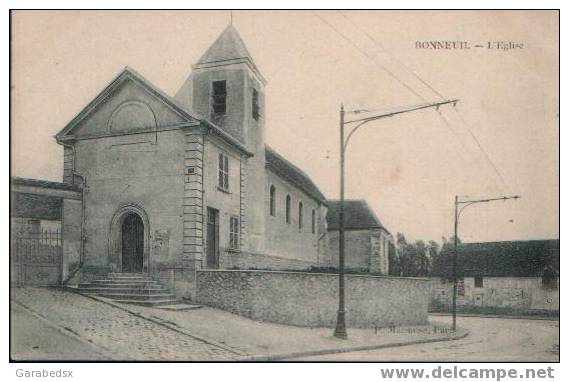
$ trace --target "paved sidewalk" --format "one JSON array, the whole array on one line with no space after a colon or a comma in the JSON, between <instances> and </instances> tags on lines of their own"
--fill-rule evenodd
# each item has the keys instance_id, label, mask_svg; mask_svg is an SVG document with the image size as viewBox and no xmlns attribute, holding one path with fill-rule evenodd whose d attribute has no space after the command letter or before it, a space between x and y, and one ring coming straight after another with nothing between
<instances>
[{"instance_id":1,"label":"paved sidewalk","mask_svg":"<svg viewBox=\"0 0 569 382\"><path fill-rule=\"evenodd\" d=\"M397 328L394 332L387 329L348 329L349 337L346 341L333 338L331 328L303 328L255 321L213 308L204 307L187 311L174 311L117 303L110 300L57 289L35 288L14 288L11 292L11 298L47 320L72 332L100 348L114 360L241 360L281 360L304 356L380 348L449 340L466 336L468 332L460 329L454 337L448 327L439 324L417 327Z\"/></svg>"},{"instance_id":2,"label":"paved sidewalk","mask_svg":"<svg viewBox=\"0 0 569 382\"><path fill-rule=\"evenodd\" d=\"M457 317L469 317L492 318L517 319L528 320L538 320L555 321L559 321L559 316L531 315L512 315L490 314L468 313L457 313ZM446 312L429 312L429 315L434 316L452 316L452 313Z\"/></svg>"},{"instance_id":3,"label":"paved sidewalk","mask_svg":"<svg viewBox=\"0 0 569 382\"><path fill-rule=\"evenodd\" d=\"M349 351L374 349L450 340L457 338L464 338L469 332L460 328L454 336L448 325L441 324L412 327L399 327L393 332L386 328L380 329L348 329L349 336L348 340L340 340L332 336L333 328L313 328L299 327L256 321L214 308L204 307L187 311L172 311L126 304L119 304L107 299L96 297L94 298L129 311L137 315L160 322L177 330L186 331L213 343L222 344L244 355L240 360L280 360L309 355L328 354Z\"/></svg>"},{"instance_id":4,"label":"paved sidewalk","mask_svg":"<svg viewBox=\"0 0 569 382\"><path fill-rule=\"evenodd\" d=\"M103 353L107 355L107 359L120 360L161 360L184 361L207 360L234 360L239 358L240 354L180 333L163 326L109 305L83 296L78 294L57 289L37 288L11 288L11 299L53 324L73 333L100 348ZM42 332L40 336L47 335Z\"/></svg>"},{"instance_id":5,"label":"paved sidewalk","mask_svg":"<svg viewBox=\"0 0 569 382\"><path fill-rule=\"evenodd\" d=\"M77 361L86 360L99 360L110 359L98 347L87 341L41 317L16 303L12 303L10 307L10 314L12 318L10 325L10 358L16 361L48 361L71 360Z\"/></svg>"}]
</instances>

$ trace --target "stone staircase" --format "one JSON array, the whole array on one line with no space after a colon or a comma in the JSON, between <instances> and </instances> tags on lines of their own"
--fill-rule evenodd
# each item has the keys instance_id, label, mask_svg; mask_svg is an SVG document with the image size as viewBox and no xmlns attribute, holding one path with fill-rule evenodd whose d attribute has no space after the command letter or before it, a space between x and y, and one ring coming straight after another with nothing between
<instances>
[{"instance_id":1,"label":"stone staircase","mask_svg":"<svg viewBox=\"0 0 569 382\"><path fill-rule=\"evenodd\" d=\"M109 273L105 279L100 279L85 283L81 283L77 286L76 291L85 294L90 294L111 299L118 303L133 304L152 307L170 308L174 310L182 309L185 305L182 300L178 299L166 288L146 274L140 273Z\"/></svg>"}]
</instances>

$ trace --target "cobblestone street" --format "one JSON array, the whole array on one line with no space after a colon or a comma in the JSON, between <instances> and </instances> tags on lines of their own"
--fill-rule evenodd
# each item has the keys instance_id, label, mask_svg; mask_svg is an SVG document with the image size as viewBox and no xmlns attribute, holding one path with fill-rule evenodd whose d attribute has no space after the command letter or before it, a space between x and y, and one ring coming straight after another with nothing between
<instances>
[{"instance_id":1,"label":"cobblestone street","mask_svg":"<svg viewBox=\"0 0 569 382\"><path fill-rule=\"evenodd\" d=\"M104 350L116 360L175 360L179 361L202 360L230 360L237 359L239 355L214 345L199 340L175 331L122 310L80 295L55 289L35 288L12 288L10 298L22 304L44 318L74 333ZM12 321L18 318L12 316Z\"/></svg>"}]
</instances>

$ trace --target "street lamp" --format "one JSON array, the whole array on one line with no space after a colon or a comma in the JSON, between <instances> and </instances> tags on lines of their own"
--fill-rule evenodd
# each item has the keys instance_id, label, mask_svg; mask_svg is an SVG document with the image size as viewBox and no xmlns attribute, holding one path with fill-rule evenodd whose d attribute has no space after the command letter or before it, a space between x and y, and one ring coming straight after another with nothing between
<instances>
[{"instance_id":1,"label":"street lamp","mask_svg":"<svg viewBox=\"0 0 569 382\"><path fill-rule=\"evenodd\" d=\"M368 122L409 112L434 107L438 109L440 105L451 104L456 105L458 99L427 103L403 107L392 111L361 118L345 121L345 111L342 104L340 111L340 196L339 221L339 302L337 314L337 321L334 336L341 339L347 339L347 334L345 320L345 287L344 266L345 262L344 219L344 200L345 178L345 154L347 146L352 136L360 127ZM351 130L345 138L345 125L356 124ZM371 113L367 109L350 112L355 114L366 113Z\"/></svg>"},{"instance_id":2,"label":"street lamp","mask_svg":"<svg viewBox=\"0 0 569 382\"><path fill-rule=\"evenodd\" d=\"M454 233L454 241L453 264L453 289L452 312L452 328L453 332L456 332L456 310L457 288L457 262L458 240L458 222L461 214L468 206L479 203L486 203L494 201L516 199L521 197L517 195L512 196L506 196L494 198L473 200L459 200L458 196L455 196L455 210ZM460 208L459 210L459 205L464 205Z\"/></svg>"}]
</instances>

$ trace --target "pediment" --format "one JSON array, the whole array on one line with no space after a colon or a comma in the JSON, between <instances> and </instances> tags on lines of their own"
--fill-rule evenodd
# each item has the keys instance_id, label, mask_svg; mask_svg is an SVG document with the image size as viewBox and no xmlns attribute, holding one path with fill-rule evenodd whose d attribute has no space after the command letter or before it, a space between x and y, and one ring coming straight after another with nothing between
<instances>
[{"instance_id":1,"label":"pediment","mask_svg":"<svg viewBox=\"0 0 569 382\"><path fill-rule=\"evenodd\" d=\"M136 132L154 131L158 129L170 128L199 123L198 119L194 118L181 108L175 101L130 68L126 68L57 135L57 140L78 139L102 136L129 134Z\"/></svg>"}]
</instances>

